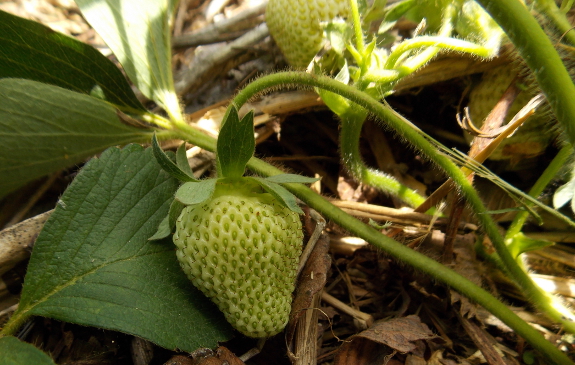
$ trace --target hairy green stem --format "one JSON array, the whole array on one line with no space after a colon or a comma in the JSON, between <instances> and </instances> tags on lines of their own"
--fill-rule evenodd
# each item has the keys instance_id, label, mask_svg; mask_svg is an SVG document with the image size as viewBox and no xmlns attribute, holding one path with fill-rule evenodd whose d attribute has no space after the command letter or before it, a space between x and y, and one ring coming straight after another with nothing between
<instances>
[{"instance_id":1,"label":"hairy green stem","mask_svg":"<svg viewBox=\"0 0 575 365\"><path fill-rule=\"evenodd\" d=\"M362 127L367 115L364 109L357 106L352 106L348 111L339 116L341 120L340 147L343 163L351 174L365 184L378 188L399 198L412 207L417 207L425 201L425 198L412 189L410 189L392 177L387 175L380 171L368 168L365 164L361 157L360 148L360 138Z\"/></svg>"},{"instance_id":2,"label":"hairy green stem","mask_svg":"<svg viewBox=\"0 0 575 365\"><path fill-rule=\"evenodd\" d=\"M424 65L439 53L440 48L436 47L429 47L422 52L405 60L398 68L399 73L399 77L403 77L412 73ZM453 23L457 12L457 8L452 2L443 9L443 15L442 24L438 33L437 36L442 37L449 37L452 33L454 28Z\"/></svg>"},{"instance_id":3,"label":"hairy green stem","mask_svg":"<svg viewBox=\"0 0 575 365\"><path fill-rule=\"evenodd\" d=\"M494 57L493 50L474 43L449 37L435 36L417 36L417 37L401 42L393 51L390 55L386 63L385 68L390 69L397 67L397 62L404 53L411 50L426 47L436 47L443 50L448 50L471 54L483 57Z\"/></svg>"},{"instance_id":4,"label":"hairy green stem","mask_svg":"<svg viewBox=\"0 0 575 365\"><path fill-rule=\"evenodd\" d=\"M528 194L533 197L536 198L542 193L545 188L557 174L559 171L569 159L573 152L573 147L567 143L558 153L552 161L544 171L530 190ZM517 214L506 232L506 240L511 238L521 232L522 228L529 216L529 211L522 211Z\"/></svg>"},{"instance_id":5,"label":"hairy green stem","mask_svg":"<svg viewBox=\"0 0 575 365\"><path fill-rule=\"evenodd\" d=\"M562 36L572 45L570 46L575 46L575 31L570 23L567 19L564 12L561 11L553 0L536 0L535 3L538 10L545 14L546 17L552 21L554 26L561 32L563 33Z\"/></svg>"},{"instance_id":6,"label":"hairy green stem","mask_svg":"<svg viewBox=\"0 0 575 365\"><path fill-rule=\"evenodd\" d=\"M348 215L303 185L295 184L285 184L289 189L306 203L346 229L399 259L443 282L483 306L513 329L536 349L540 351L552 362L558 364L573 364L564 354L547 341L534 329L518 317L503 304L490 294L458 274L433 260L404 246ZM394 112L380 104L368 95L364 94L349 86L323 76L316 76L304 73L284 72L260 78L249 85L237 95L231 104L239 108L250 98L269 88L274 88L280 85L306 85L325 89L343 96L368 110L397 130L399 134L407 139L424 152L446 171L460 187L463 194L476 212L482 213L486 211L477 194L458 167L442 154L413 127ZM486 231L508 262L511 259L522 275L526 275L517 265L507 250L495 224L488 214L479 214L479 218L482 222ZM200 147L213 150L216 142L192 128L187 128L184 132L186 138ZM253 157L248 164L249 168L263 175L273 175L281 173L281 171Z\"/></svg>"},{"instance_id":7,"label":"hairy green stem","mask_svg":"<svg viewBox=\"0 0 575 365\"><path fill-rule=\"evenodd\" d=\"M548 37L545 34L535 19L521 2L516 0L477 0L501 27L505 32L533 73L540 87L547 99L555 116L562 126L566 134L567 139L571 145L575 145L575 103L573 99L575 95L575 87L566 69Z\"/></svg>"},{"instance_id":8,"label":"hairy green stem","mask_svg":"<svg viewBox=\"0 0 575 365\"><path fill-rule=\"evenodd\" d=\"M545 311L550 318L562 324L567 331L575 334L575 323L563 318L562 314L548 305L548 297L530 278L510 253L496 224L488 213L477 193L462 171L446 156L438 151L438 144L434 145L428 141L422 132L390 108L384 106L365 93L361 92L350 86L324 76L316 76L304 73L286 72L263 77L251 83L237 95L233 102L238 106L242 105L251 97L269 88L291 84L307 85L325 89L340 95L365 108L396 131L401 136L407 140L443 169L452 178L471 207L479 220L511 277L518 285L526 296L540 309ZM443 145L441 150L448 150Z\"/></svg>"}]
</instances>

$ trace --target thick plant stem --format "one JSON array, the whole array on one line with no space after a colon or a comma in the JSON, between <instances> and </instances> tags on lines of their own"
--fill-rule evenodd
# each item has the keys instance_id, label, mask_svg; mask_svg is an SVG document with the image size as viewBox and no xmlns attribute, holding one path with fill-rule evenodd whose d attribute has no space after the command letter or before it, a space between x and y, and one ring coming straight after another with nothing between
<instances>
[{"instance_id":1,"label":"thick plant stem","mask_svg":"<svg viewBox=\"0 0 575 365\"><path fill-rule=\"evenodd\" d=\"M547 341L533 328L521 319L506 306L489 293L450 269L420 253L406 247L363 223L334 206L328 201L305 186L300 184L286 184L286 187L306 203L328 218L359 237L402 261L448 285L481 305L505 323L554 364L574 364L564 354ZM181 131L183 138L205 149L215 151L216 141L212 138L193 128L188 127ZM248 164L248 168L264 176L270 176L283 173L284 172L256 158L252 158Z\"/></svg>"},{"instance_id":2,"label":"thick plant stem","mask_svg":"<svg viewBox=\"0 0 575 365\"><path fill-rule=\"evenodd\" d=\"M516 0L477 0L501 27L505 32L533 73L540 87L547 99L555 116L562 126L566 134L567 139L571 145L575 145L575 86L554 47L535 19L521 2Z\"/></svg>"}]
</instances>

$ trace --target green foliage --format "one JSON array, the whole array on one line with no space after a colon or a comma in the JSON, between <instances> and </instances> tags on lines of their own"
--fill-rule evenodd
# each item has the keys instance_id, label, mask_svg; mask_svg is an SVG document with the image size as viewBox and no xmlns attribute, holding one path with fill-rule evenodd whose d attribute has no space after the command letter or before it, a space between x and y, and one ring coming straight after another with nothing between
<instances>
[{"instance_id":1,"label":"green foliage","mask_svg":"<svg viewBox=\"0 0 575 365\"><path fill-rule=\"evenodd\" d=\"M0 151L0 197L34 179L80 162L110 146L126 144L131 142L149 139L151 131L123 124L115 108L105 101L59 87L30 80L5 78L0 80L0 141L2 147Z\"/></svg>"},{"instance_id":2,"label":"green foliage","mask_svg":"<svg viewBox=\"0 0 575 365\"><path fill-rule=\"evenodd\" d=\"M89 94L96 90L101 90L106 100L118 106L135 111L146 112L146 110L137 99L127 81L117 67L97 50L86 44L52 30L44 25L0 11L0 78L18 78L32 80L64 88L84 94Z\"/></svg>"},{"instance_id":3,"label":"green foliage","mask_svg":"<svg viewBox=\"0 0 575 365\"><path fill-rule=\"evenodd\" d=\"M0 358L0 365L27 365L31 364L38 365L56 365L49 356L29 343L22 342L14 337L9 336L7 337L0 338L0 354L3 354Z\"/></svg>"}]
</instances>

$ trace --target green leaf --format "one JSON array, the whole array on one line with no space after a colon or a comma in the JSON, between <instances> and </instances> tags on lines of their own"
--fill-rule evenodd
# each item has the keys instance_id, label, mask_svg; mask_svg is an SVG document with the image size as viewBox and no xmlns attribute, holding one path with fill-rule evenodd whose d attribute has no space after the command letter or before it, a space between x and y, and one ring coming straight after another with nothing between
<instances>
[{"instance_id":1,"label":"green leaf","mask_svg":"<svg viewBox=\"0 0 575 365\"><path fill-rule=\"evenodd\" d=\"M145 112L146 110L137 99L127 81L116 65L91 46L67 36L54 31L47 27L36 22L28 20L0 11L0 78L19 78L32 80L50 84L85 94L89 94L98 90L102 92L106 100L114 104Z\"/></svg>"},{"instance_id":2,"label":"green leaf","mask_svg":"<svg viewBox=\"0 0 575 365\"><path fill-rule=\"evenodd\" d=\"M218 169L218 177L235 178L243 177L247 163L254 153L255 147L255 143L253 121L253 111L251 111L240 120L236 109L232 106L224 117L222 125L217 142L217 149L216 158Z\"/></svg>"},{"instance_id":3,"label":"green leaf","mask_svg":"<svg viewBox=\"0 0 575 365\"><path fill-rule=\"evenodd\" d=\"M0 365L28 365L32 364L37 365L55 365L52 359L47 354L30 344L19 340L17 338L10 336L0 338L0 357Z\"/></svg>"},{"instance_id":4,"label":"green leaf","mask_svg":"<svg viewBox=\"0 0 575 365\"><path fill-rule=\"evenodd\" d=\"M183 171L169 158L159 145L155 133L152 137L152 147L154 155L157 161L164 171L168 172L172 176L177 179L181 181L191 182L192 181L197 181L194 176Z\"/></svg>"},{"instance_id":5,"label":"green leaf","mask_svg":"<svg viewBox=\"0 0 575 365\"><path fill-rule=\"evenodd\" d=\"M104 40L117 57L131 81L137 86L144 95L160 104L170 115L179 117L181 113L177 96L174 90L174 85L172 75L170 33L173 13L176 0L77 0L76 2L86 19Z\"/></svg>"},{"instance_id":6,"label":"green leaf","mask_svg":"<svg viewBox=\"0 0 575 365\"><path fill-rule=\"evenodd\" d=\"M321 179L317 178L312 178L299 175L295 174L279 174L277 175L276 175L265 178L265 180L276 183L301 183L306 184L315 182Z\"/></svg>"},{"instance_id":7,"label":"green leaf","mask_svg":"<svg viewBox=\"0 0 575 365\"><path fill-rule=\"evenodd\" d=\"M123 124L118 117L115 109L107 102L54 86L29 80L15 79L0 79L0 170L0 197L32 180L66 167L79 163L110 146L148 140L150 135L149 130L134 127Z\"/></svg>"},{"instance_id":8,"label":"green leaf","mask_svg":"<svg viewBox=\"0 0 575 365\"><path fill-rule=\"evenodd\" d=\"M562 207L570 201L572 201L575 194L575 174L574 174L570 181L558 188L555 192L553 198L553 205L556 210ZM572 205L573 210L575 213L575 205Z\"/></svg>"},{"instance_id":9,"label":"green leaf","mask_svg":"<svg viewBox=\"0 0 575 365\"><path fill-rule=\"evenodd\" d=\"M299 214L303 214L303 212L296 202L295 196L286 189L280 185L263 178L253 177L247 177L257 182L261 186L269 193L291 210Z\"/></svg>"},{"instance_id":10,"label":"green leaf","mask_svg":"<svg viewBox=\"0 0 575 365\"><path fill-rule=\"evenodd\" d=\"M509 250L512 256L517 259L521 254L527 252L532 251L553 245L555 243L550 241L530 238L519 232L512 237L511 241L508 245Z\"/></svg>"},{"instance_id":11,"label":"green leaf","mask_svg":"<svg viewBox=\"0 0 575 365\"><path fill-rule=\"evenodd\" d=\"M183 142L178 148L176 154L176 163L179 168L186 174L189 176L193 176L193 172L190 167L187 157L186 153L185 142Z\"/></svg>"},{"instance_id":12,"label":"green leaf","mask_svg":"<svg viewBox=\"0 0 575 365\"><path fill-rule=\"evenodd\" d=\"M192 205L199 204L209 199L213 195L215 188L217 179L208 179L206 180L202 180L198 182L189 182L182 184L175 194L175 199L185 205Z\"/></svg>"},{"instance_id":13,"label":"green leaf","mask_svg":"<svg viewBox=\"0 0 575 365\"><path fill-rule=\"evenodd\" d=\"M3 330L12 331L30 315L44 316L64 321L120 331L142 337L168 349L179 349L189 352L201 347L215 347L216 343L230 338L230 328L223 316L203 294L194 288L179 266L173 246L149 242L148 239L166 214L178 183L159 167L150 149L144 150L140 145L131 145L123 149L111 148L85 166L64 194L36 241L31 257L19 307Z\"/></svg>"},{"instance_id":14,"label":"green leaf","mask_svg":"<svg viewBox=\"0 0 575 365\"><path fill-rule=\"evenodd\" d=\"M331 111L340 116L346 113L351 108L351 104L349 100L340 95L324 89L315 88L316 93L318 93L324 102L328 107ZM336 76L335 79L345 84L348 84L350 77L347 61L344 65L341 69Z\"/></svg>"}]
</instances>

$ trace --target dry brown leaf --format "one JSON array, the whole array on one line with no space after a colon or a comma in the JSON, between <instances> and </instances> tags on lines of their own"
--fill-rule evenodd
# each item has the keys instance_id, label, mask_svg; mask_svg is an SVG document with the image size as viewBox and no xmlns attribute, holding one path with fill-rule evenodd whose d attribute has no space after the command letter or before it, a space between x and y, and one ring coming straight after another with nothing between
<instances>
[{"instance_id":1,"label":"dry brown leaf","mask_svg":"<svg viewBox=\"0 0 575 365\"><path fill-rule=\"evenodd\" d=\"M194 358L191 364L194 365L245 365L245 363L241 360L234 354L230 350L223 346L219 346L214 352L208 349L204 349L196 350L192 355Z\"/></svg>"},{"instance_id":2,"label":"dry brown leaf","mask_svg":"<svg viewBox=\"0 0 575 365\"><path fill-rule=\"evenodd\" d=\"M389 358L396 352L407 353L418 349L418 341L423 340L430 340L439 338L437 335L433 334L426 324L422 323L419 317L411 314L410 316L388 320L380 320L375 322L372 327L352 337L352 340L343 345L340 349L334 363L336 365L347 365L355 364L357 365L380 364L382 359Z\"/></svg>"}]
</instances>

